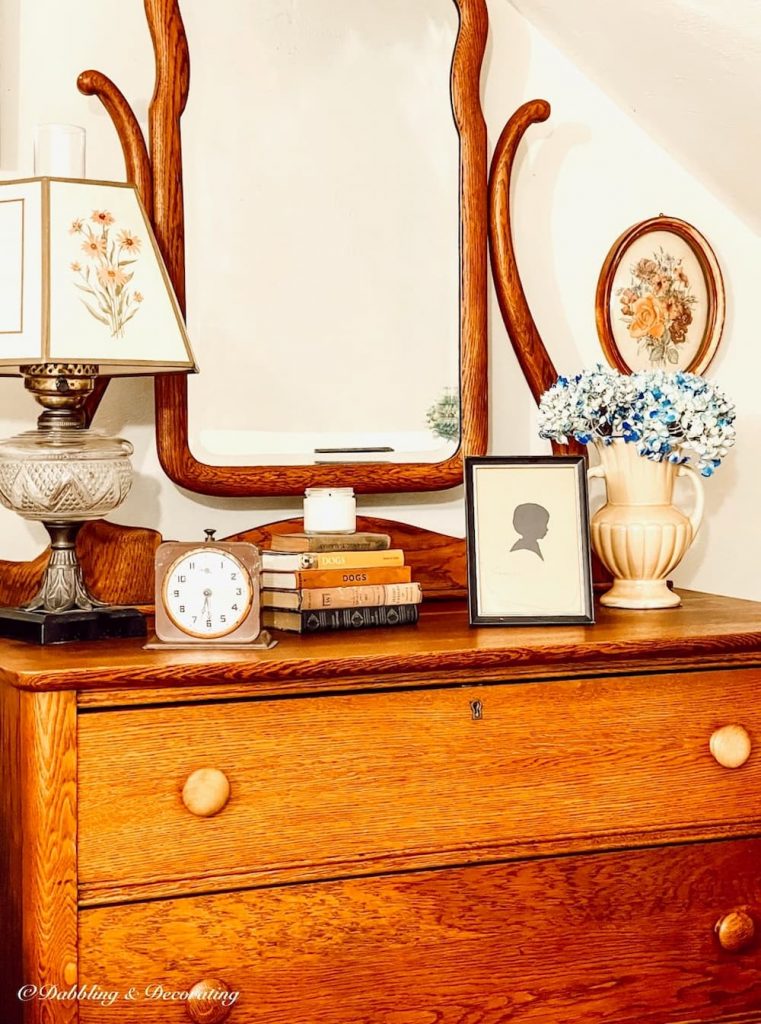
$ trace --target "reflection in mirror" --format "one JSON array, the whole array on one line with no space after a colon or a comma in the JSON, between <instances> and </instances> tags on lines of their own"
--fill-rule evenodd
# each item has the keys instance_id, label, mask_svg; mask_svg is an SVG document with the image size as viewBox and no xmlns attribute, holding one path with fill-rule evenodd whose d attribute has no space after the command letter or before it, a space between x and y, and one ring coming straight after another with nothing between
<instances>
[{"instance_id":1,"label":"reflection in mirror","mask_svg":"<svg viewBox=\"0 0 761 1024\"><path fill-rule=\"evenodd\" d=\"M223 5L184 3L183 15L192 57L192 89L183 122L183 168L185 189L188 323L201 373L189 381L189 444L196 458L214 465L310 464L323 461L441 462L457 450L460 436L459 140L451 108L450 69L458 31L458 8L450 0L228 0Z\"/></svg>"}]
</instances>

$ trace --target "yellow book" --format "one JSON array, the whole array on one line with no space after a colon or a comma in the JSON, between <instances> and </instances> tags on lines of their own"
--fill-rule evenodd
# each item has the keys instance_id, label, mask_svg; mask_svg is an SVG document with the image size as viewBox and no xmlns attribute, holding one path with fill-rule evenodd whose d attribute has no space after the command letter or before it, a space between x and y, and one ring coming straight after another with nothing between
<instances>
[{"instance_id":1,"label":"yellow book","mask_svg":"<svg viewBox=\"0 0 761 1024\"><path fill-rule=\"evenodd\" d=\"M287 572L316 569L321 570L352 568L386 568L404 566L404 552L400 549L369 551L291 552L283 552L267 550L262 551L262 569L266 571Z\"/></svg>"}]
</instances>

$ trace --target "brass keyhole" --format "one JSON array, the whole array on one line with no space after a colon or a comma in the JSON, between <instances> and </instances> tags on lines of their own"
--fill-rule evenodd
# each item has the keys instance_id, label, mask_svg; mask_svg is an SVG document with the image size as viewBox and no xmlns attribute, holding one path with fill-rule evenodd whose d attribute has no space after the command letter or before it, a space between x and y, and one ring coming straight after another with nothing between
<instances>
[{"instance_id":1,"label":"brass keyhole","mask_svg":"<svg viewBox=\"0 0 761 1024\"><path fill-rule=\"evenodd\" d=\"M471 700L470 705L472 715L472 719L475 721L483 719L483 703L479 700Z\"/></svg>"}]
</instances>

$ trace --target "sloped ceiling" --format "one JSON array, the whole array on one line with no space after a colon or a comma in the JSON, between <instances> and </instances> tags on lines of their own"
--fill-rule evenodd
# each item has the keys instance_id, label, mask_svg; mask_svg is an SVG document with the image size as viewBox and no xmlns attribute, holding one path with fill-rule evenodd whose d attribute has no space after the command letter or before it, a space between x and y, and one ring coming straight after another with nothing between
<instances>
[{"instance_id":1,"label":"sloped ceiling","mask_svg":"<svg viewBox=\"0 0 761 1024\"><path fill-rule=\"evenodd\" d=\"M761 234L761 0L509 0L513 6L573 61L657 141L757 232Z\"/></svg>"}]
</instances>

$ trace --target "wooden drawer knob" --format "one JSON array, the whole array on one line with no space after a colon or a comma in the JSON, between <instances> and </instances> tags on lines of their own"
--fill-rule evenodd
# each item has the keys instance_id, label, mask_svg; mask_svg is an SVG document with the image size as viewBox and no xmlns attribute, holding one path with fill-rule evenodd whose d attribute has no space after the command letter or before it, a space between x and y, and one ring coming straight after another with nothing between
<instances>
[{"instance_id":1,"label":"wooden drawer knob","mask_svg":"<svg viewBox=\"0 0 761 1024\"><path fill-rule=\"evenodd\" d=\"M716 925L715 930L722 948L730 952L738 952L748 947L753 941L755 934L755 926L753 918L743 909L735 909L719 919Z\"/></svg>"},{"instance_id":2,"label":"wooden drawer knob","mask_svg":"<svg viewBox=\"0 0 761 1024\"><path fill-rule=\"evenodd\" d=\"M188 1015L195 1024L219 1024L227 1019L232 1010L232 1004L228 1001L223 1001L220 996L231 991L228 986L219 979L204 979L191 988L186 1006Z\"/></svg>"},{"instance_id":3,"label":"wooden drawer knob","mask_svg":"<svg viewBox=\"0 0 761 1024\"><path fill-rule=\"evenodd\" d=\"M193 772L188 778L182 790L182 800L188 811L195 815L205 817L213 816L223 809L227 803L230 795L230 785L228 779L222 771L212 768L202 768Z\"/></svg>"},{"instance_id":4,"label":"wooden drawer knob","mask_svg":"<svg viewBox=\"0 0 761 1024\"><path fill-rule=\"evenodd\" d=\"M732 724L721 727L712 734L710 741L710 751L715 759L721 766L733 769L742 766L750 756L752 746L750 737L744 726Z\"/></svg>"}]
</instances>

